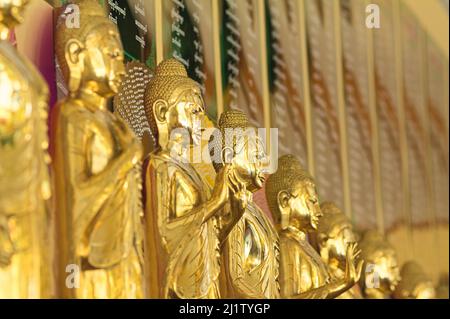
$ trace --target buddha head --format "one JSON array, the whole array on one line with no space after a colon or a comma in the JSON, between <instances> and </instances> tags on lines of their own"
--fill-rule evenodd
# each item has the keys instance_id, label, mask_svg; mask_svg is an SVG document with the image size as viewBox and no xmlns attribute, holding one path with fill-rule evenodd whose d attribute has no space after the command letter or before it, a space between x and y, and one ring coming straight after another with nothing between
<instances>
[{"instance_id":1,"label":"buddha head","mask_svg":"<svg viewBox=\"0 0 450 319\"><path fill-rule=\"evenodd\" d=\"M345 270L346 264L346 257L348 245L357 241L351 222L347 216L333 203L329 202L323 202L320 206L323 215L319 223L317 231L315 233L315 240L319 251L324 261L333 266L342 270Z\"/></svg>"},{"instance_id":2,"label":"buddha head","mask_svg":"<svg viewBox=\"0 0 450 319\"><path fill-rule=\"evenodd\" d=\"M0 32L3 28L10 29L19 24L23 22L24 16L24 11L26 6L29 2L29 0L0 0Z\"/></svg>"},{"instance_id":3,"label":"buddha head","mask_svg":"<svg viewBox=\"0 0 450 319\"><path fill-rule=\"evenodd\" d=\"M156 67L155 72L146 89L145 94L145 110L147 119L152 133L159 146L163 146L166 142L164 140L169 138L172 132L186 132L189 138L189 142L195 145L199 145L201 141L203 119L205 115L205 108L204 103L198 83L188 77L186 69L180 62L172 58L163 61Z\"/></svg>"},{"instance_id":4,"label":"buddha head","mask_svg":"<svg viewBox=\"0 0 450 319\"><path fill-rule=\"evenodd\" d=\"M436 297L436 293L435 288L432 281L425 273L420 265L413 261L409 261L404 264L401 269L401 280L399 284L398 284L394 293L394 297L397 299L432 299Z\"/></svg>"},{"instance_id":5,"label":"buddha head","mask_svg":"<svg viewBox=\"0 0 450 319\"><path fill-rule=\"evenodd\" d=\"M285 229L289 226L293 226L299 230L306 232L318 230L319 220L322 215L314 180L307 171L303 169L299 161L293 155L285 155L279 158L277 171L268 178L265 191L267 200L276 224L280 229Z\"/></svg>"},{"instance_id":6,"label":"buddha head","mask_svg":"<svg viewBox=\"0 0 450 319\"><path fill-rule=\"evenodd\" d=\"M253 192L262 187L265 180L262 164L266 157L263 144L254 127L250 126L247 116L241 111L231 109L222 113L219 120L217 129L211 136L209 143L209 147L212 163L216 171L220 170L224 163L228 163L232 165L238 183L245 186L248 191Z\"/></svg>"},{"instance_id":7,"label":"buddha head","mask_svg":"<svg viewBox=\"0 0 450 319\"><path fill-rule=\"evenodd\" d=\"M400 280L400 275L397 257L396 253L393 247L386 241L382 235L375 231L367 231L363 236L360 242L361 256L365 263L365 269L361 277L361 285L365 293L368 297L381 298L391 296Z\"/></svg>"},{"instance_id":8,"label":"buddha head","mask_svg":"<svg viewBox=\"0 0 450 319\"><path fill-rule=\"evenodd\" d=\"M93 93L99 96L107 98L113 96L118 92L121 81L125 73L123 51L117 27L105 15L104 9L94 0L82 0L73 3L78 6L80 23L79 28L66 26L65 20L61 16L58 22L55 43L56 54L63 76L68 84L69 91L72 95L81 90Z\"/></svg>"}]
</instances>

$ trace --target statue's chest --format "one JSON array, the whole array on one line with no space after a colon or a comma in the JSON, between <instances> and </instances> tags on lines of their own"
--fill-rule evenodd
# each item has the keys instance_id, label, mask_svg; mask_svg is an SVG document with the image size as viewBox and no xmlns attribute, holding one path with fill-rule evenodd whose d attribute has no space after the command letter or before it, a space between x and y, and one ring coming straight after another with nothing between
<instances>
[{"instance_id":1,"label":"statue's chest","mask_svg":"<svg viewBox=\"0 0 450 319\"><path fill-rule=\"evenodd\" d=\"M265 270L263 269L275 265L275 259L273 255L275 244L274 239L266 221L256 209L249 205L242 219L244 230L243 228L244 242L244 249L243 253L245 262L245 267L253 272L256 269Z\"/></svg>"}]
</instances>

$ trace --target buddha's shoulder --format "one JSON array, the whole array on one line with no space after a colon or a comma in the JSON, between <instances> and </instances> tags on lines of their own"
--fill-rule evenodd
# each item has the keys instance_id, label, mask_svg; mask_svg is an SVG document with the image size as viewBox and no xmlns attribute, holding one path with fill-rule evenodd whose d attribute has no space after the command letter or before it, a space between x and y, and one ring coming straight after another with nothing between
<instances>
[{"instance_id":1,"label":"buddha's shoulder","mask_svg":"<svg viewBox=\"0 0 450 319\"><path fill-rule=\"evenodd\" d=\"M280 244L282 251L286 251L295 252L301 250L301 248L297 240L285 232L283 230L279 235Z\"/></svg>"},{"instance_id":2,"label":"buddha's shoulder","mask_svg":"<svg viewBox=\"0 0 450 319\"><path fill-rule=\"evenodd\" d=\"M291 252L295 252L296 254L303 255L308 255L308 251L307 246L311 246L307 240L301 239L298 238L285 231L282 231L279 236L280 238L280 243L282 247L283 250L288 250Z\"/></svg>"},{"instance_id":3,"label":"buddha's shoulder","mask_svg":"<svg viewBox=\"0 0 450 319\"><path fill-rule=\"evenodd\" d=\"M78 122L80 118L84 120L93 117L92 112L88 110L85 106L83 101L79 99L67 97L62 99L55 104L55 109L57 110L61 117L66 117L70 121Z\"/></svg>"}]
</instances>

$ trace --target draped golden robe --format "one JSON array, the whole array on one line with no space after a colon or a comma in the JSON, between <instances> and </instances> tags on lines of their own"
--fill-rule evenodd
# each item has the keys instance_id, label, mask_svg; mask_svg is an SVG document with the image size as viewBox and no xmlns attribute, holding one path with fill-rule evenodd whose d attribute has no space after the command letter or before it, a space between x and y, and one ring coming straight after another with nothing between
<instances>
[{"instance_id":1,"label":"draped golden robe","mask_svg":"<svg viewBox=\"0 0 450 319\"><path fill-rule=\"evenodd\" d=\"M278 235L274 227L268 217L251 201L246 208L241 218L233 228L225 241L225 247L223 255L223 264L221 278L221 287L224 297L231 298L256 298L260 299L267 298L279 298L280 294L280 286L278 281L279 273L279 244Z\"/></svg>"},{"instance_id":2,"label":"draped golden robe","mask_svg":"<svg viewBox=\"0 0 450 319\"><path fill-rule=\"evenodd\" d=\"M289 228L280 233L281 250L280 277L281 293L283 298L290 298L303 293L311 292L311 295L304 298L312 298L321 299L326 297L326 291L319 292L313 290L326 284L329 280L329 275L325 265L320 256L309 243L305 235L301 233L292 230Z\"/></svg>"},{"instance_id":3,"label":"draped golden robe","mask_svg":"<svg viewBox=\"0 0 450 319\"><path fill-rule=\"evenodd\" d=\"M148 297L153 298L219 298L218 279L220 270L219 259L218 221L214 216L203 223L203 214L189 214L193 208L206 201L209 195L209 189L191 165L183 163L164 153L156 154L151 153L146 172L146 198L145 215L147 230L147 280L149 284Z\"/></svg>"},{"instance_id":4,"label":"draped golden robe","mask_svg":"<svg viewBox=\"0 0 450 319\"><path fill-rule=\"evenodd\" d=\"M36 69L7 42L0 40L0 118L0 298L47 298L53 296L53 286L51 260L53 252L52 245L52 219L50 213L49 200L51 193L51 185L49 177L49 157L47 151L48 144L47 131L47 107L48 89L43 79Z\"/></svg>"},{"instance_id":5,"label":"draped golden robe","mask_svg":"<svg viewBox=\"0 0 450 319\"><path fill-rule=\"evenodd\" d=\"M57 212L59 228L60 266L58 271L63 272L67 264L72 263L79 265L81 271L80 288L69 289L62 295L80 298L143 298L143 226L140 220L142 214L141 193L141 175L139 167L124 169L124 163L115 159L123 150L124 146L119 144L114 135L114 131L128 129L124 122L108 111L101 111L80 100L70 99L55 107L53 133L57 194L58 198ZM64 287L64 278L60 278L60 287Z\"/></svg>"}]
</instances>

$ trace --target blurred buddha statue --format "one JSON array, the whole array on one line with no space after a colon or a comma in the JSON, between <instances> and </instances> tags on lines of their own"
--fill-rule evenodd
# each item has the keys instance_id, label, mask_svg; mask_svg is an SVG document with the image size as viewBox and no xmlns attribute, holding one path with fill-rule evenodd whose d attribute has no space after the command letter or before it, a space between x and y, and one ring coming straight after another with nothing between
<instances>
[{"instance_id":1,"label":"blurred buddha statue","mask_svg":"<svg viewBox=\"0 0 450 319\"><path fill-rule=\"evenodd\" d=\"M319 204L318 197L313 178L303 169L297 159L291 155L286 155L279 158L277 172L269 177L266 184L266 197L279 232L281 252L280 267L280 277L281 295L285 298L334 298L352 287L359 279L362 266L362 261L355 267L355 260L359 252L354 244L347 245L344 275L339 278L330 277L327 266L308 241L307 233L317 230L322 214Z\"/></svg>"},{"instance_id":2,"label":"blurred buddha statue","mask_svg":"<svg viewBox=\"0 0 450 319\"><path fill-rule=\"evenodd\" d=\"M409 261L404 264L401 269L400 273L401 279L395 290L393 295L395 299L432 299L436 298L436 291L432 281L425 273L422 268L419 264L413 261Z\"/></svg>"},{"instance_id":3,"label":"blurred buddha statue","mask_svg":"<svg viewBox=\"0 0 450 319\"><path fill-rule=\"evenodd\" d=\"M66 28L62 19L56 27L56 52L58 61L69 88L69 96L58 103L54 109L52 131L54 164L56 180L58 239L58 286L61 297L94 298L143 298L143 241L141 191L141 174L136 168L140 162L142 154L141 144L122 119L110 112L107 107L107 100L117 93L124 71L122 46L117 28L104 14L103 8L94 0L76 1L80 11L80 28Z\"/></svg>"},{"instance_id":4,"label":"blurred buddha statue","mask_svg":"<svg viewBox=\"0 0 450 319\"><path fill-rule=\"evenodd\" d=\"M219 298L220 247L219 239L235 223L237 218L225 218L221 222L224 205L228 202L231 183L231 166L225 165L217 174L212 192L190 162L190 152L194 146L199 144L202 138L202 126L205 113L205 107L199 85L188 77L184 66L174 58L163 61L158 65L145 93L145 111L153 135L157 142L156 149L149 155L148 164L145 170L145 194L146 198L145 209L147 248L146 267L149 287L148 296L152 298Z\"/></svg>"},{"instance_id":5,"label":"blurred buddha statue","mask_svg":"<svg viewBox=\"0 0 450 319\"><path fill-rule=\"evenodd\" d=\"M440 276L438 284L436 288L436 298L439 299L449 299L449 282L448 273L445 273Z\"/></svg>"},{"instance_id":6,"label":"blurred buddha statue","mask_svg":"<svg viewBox=\"0 0 450 319\"><path fill-rule=\"evenodd\" d=\"M279 266L279 246L278 235L269 218L252 200L252 193L261 188L265 179L262 170L263 161L266 157L263 144L254 127L249 127L249 123L246 115L240 111L234 110L228 110L221 114L218 126L217 134L213 134L209 144L213 164L216 170L220 171L224 163L229 163L233 169L231 175L236 194L230 197L230 207L226 207L232 211L231 216L241 216L238 222L229 232L228 237L221 239L224 248L221 277L221 288L222 296L226 298L280 298L280 289L278 280Z\"/></svg>"},{"instance_id":7,"label":"blurred buddha statue","mask_svg":"<svg viewBox=\"0 0 450 319\"><path fill-rule=\"evenodd\" d=\"M319 222L317 231L314 234L314 239L317 245L320 255L327 266L330 276L335 279L341 279L345 276L346 262L346 255L348 246L357 242L356 235L353 230L353 226L348 218L334 203L329 202L325 202L320 205L323 216L322 216ZM341 294L337 299L362 299L362 294L357 283L352 288Z\"/></svg>"},{"instance_id":8,"label":"blurred buddha statue","mask_svg":"<svg viewBox=\"0 0 450 319\"><path fill-rule=\"evenodd\" d=\"M363 236L360 242L360 246L362 253L362 257L365 262L365 269L361 278L360 285L363 291L364 298L375 299L386 299L390 298L400 280L400 275L396 252L392 246L385 240L383 236L375 231L367 231Z\"/></svg>"},{"instance_id":9,"label":"blurred buddha statue","mask_svg":"<svg viewBox=\"0 0 450 319\"><path fill-rule=\"evenodd\" d=\"M48 167L50 160L47 151L48 145L47 126L48 90L45 82L34 66L9 43L10 31L22 22L25 8L29 0L1 0L0 5L0 298L47 298L53 296L51 260L52 256L52 223L49 205L51 190Z\"/></svg>"}]
</instances>

